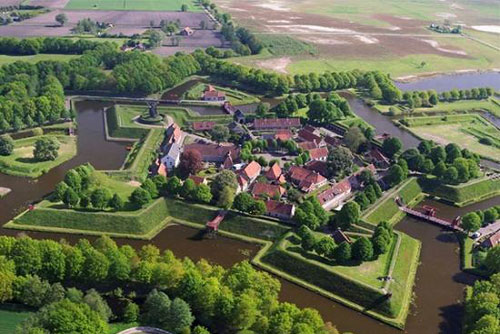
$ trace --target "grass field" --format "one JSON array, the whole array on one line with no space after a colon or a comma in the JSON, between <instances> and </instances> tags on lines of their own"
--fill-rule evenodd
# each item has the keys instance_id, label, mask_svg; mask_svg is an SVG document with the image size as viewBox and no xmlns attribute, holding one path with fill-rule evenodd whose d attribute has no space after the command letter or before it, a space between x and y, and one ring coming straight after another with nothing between
<instances>
[{"instance_id":1,"label":"grass field","mask_svg":"<svg viewBox=\"0 0 500 334\"><path fill-rule=\"evenodd\" d=\"M14 141L14 151L12 155L8 156L0 156L0 172L12 175L36 178L47 172L53 168L69 160L75 156L77 152L76 137L73 137L61 135L53 136L54 135L46 136L48 135L25 138ZM54 161L35 161L33 157L34 143L42 137L52 137L57 139L60 143L59 155Z\"/></svg>"},{"instance_id":2,"label":"grass field","mask_svg":"<svg viewBox=\"0 0 500 334\"><path fill-rule=\"evenodd\" d=\"M432 140L440 144L445 145L451 142L458 143L460 146L478 154L487 159L500 161L500 131L492 124L477 114L468 114L464 115L434 116L425 117L405 118L405 121L408 126L407 129L419 137ZM482 138L490 138L492 145L483 144L478 141Z\"/></svg>"},{"instance_id":3,"label":"grass field","mask_svg":"<svg viewBox=\"0 0 500 334\"><path fill-rule=\"evenodd\" d=\"M30 316L32 312L25 311L20 309L18 310L14 307L0 306L0 333L10 334L15 332L17 326L24 320Z\"/></svg>"},{"instance_id":4,"label":"grass field","mask_svg":"<svg viewBox=\"0 0 500 334\"><path fill-rule=\"evenodd\" d=\"M129 0L70 0L65 9L86 9L109 10L134 10L157 11L180 11L183 4L188 5L188 11L198 12L202 10L200 6L196 5L194 0L143 0L139 1Z\"/></svg>"},{"instance_id":5,"label":"grass field","mask_svg":"<svg viewBox=\"0 0 500 334\"><path fill-rule=\"evenodd\" d=\"M52 54L36 54L38 55L22 56L16 56L0 55L0 65L11 63L18 61L23 61L31 63L35 63L41 61L68 61L75 58L79 57L79 55L74 55Z\"/></svg>"}]
</instances>

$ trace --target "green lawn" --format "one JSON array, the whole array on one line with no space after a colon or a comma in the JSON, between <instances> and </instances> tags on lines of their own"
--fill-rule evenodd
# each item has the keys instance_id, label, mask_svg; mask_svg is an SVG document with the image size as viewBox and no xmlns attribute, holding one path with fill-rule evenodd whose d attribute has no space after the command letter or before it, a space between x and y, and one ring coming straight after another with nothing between
<instances>
[{"instance_id":1,"label":"green lawn","mask_svg":"<svg viewBox=\"0 0 500 334\"><path fill-rule=\"evenodd\" d=\"M190 12L198 12L202 10L201 6L196 5L194 0L143 0L139 1L123 0L70 0L64 9L86 9L109 10L134 10L157 11L180 11L183 4L187 5Z\"/></svg>"},{"instance_id":2,"label":"green lawn","mask_svg":"<svg viewBox=\"0 0 500 334\"><path fill-rule=\"evenodd\" d=\"M0 333L10 334L15 332L16 327L24 320L30 316L32 312L24 311L26 310L16 310L16 307L8 307L2 305L0 308Z\"/></svg>"},{"instance_id":3,"label":"green lawn","mask_svg":"<svg viewBox=\"0 0 500 334\"><path fill-rule=\"evenodd\" d=\"M433 116L425 117L405 118L404 122L408 125L407 129L416 135L421 138L433 140L440 144L445 145L451 142L458 143L460 146L480 155L485 158L497 161L500 161L500 131L492 124L479 115L473 114L465 115ZM478 141L482 138L488 138L492 141L492 145L483 144Z\"/></svg>"},{"instance_id":4,"label":"green lawn","mask_svg":"<svg viewBox=\"0 0 500 334\"><path fill-rule=\"evenodd\" d=\"M41 61L68 61L75 58L79 57L79 55L75 55L53 54L36 54L38 55L22 56L16 56L0 55L0 65L12 63L16 61L23 61L31 63L35 63Z\"/></svg>"},{"instance_id":5,"label":"green lawn","mask_svg":"<svg viewBox=\"0 0 500 334\"><path fill-rule=\"evenodd\" d=\"M36 178L47 172L53 168L69 160L75 156L77 152L76 137L72 136L73 137L62 135L46 135L14 140L15 146L13 154L9 156L0 156L0 172L11 175ZM59 155L55 160L39 162L34 160L33 155L34 143L42 137L52 137L57 139L60 143Z\"/></svg>"}]
</instances>

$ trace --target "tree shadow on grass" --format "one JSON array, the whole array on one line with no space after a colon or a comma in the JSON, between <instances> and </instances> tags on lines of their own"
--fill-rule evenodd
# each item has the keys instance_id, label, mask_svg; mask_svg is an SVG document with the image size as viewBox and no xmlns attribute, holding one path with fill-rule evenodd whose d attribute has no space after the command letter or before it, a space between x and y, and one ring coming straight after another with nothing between
<instances>
[{"instance_id":1,"label":"tree shadow on grass","mask_svg":"<svg viewBox=\"0 0 500 334\"><path fill-rule=\"evenodd\" d=\"M43 162L38 160L33 157L20 157L16 159L16 161L21 163L32 164L41 162Z\"/></svg>"},{"instance_id":2,"label":"tree shadow on grass","mask_svg":"<svg viewBox=\"0 0 500 334\"><path fill-rule=\"evenodd\" d=\"M370 304L363 309L365 311L369 311L376 308L380 305L388 302L390 298L390 295L384 295L377 298Z\"/></svg>"}]
</instances>

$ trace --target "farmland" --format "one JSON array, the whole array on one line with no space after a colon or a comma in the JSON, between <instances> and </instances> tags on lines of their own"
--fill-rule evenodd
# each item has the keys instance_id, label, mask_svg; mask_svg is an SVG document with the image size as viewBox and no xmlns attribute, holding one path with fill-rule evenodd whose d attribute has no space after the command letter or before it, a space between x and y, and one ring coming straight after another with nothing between
<instances>
[{"instance_id":1,"label":"farmland","mask_svg":"<svg viewBox=\"0 0 500 334\"><path fill-rule=\"evenodd\" d=\"M278 55L271 53L265 56L264 62L262 56L236 60L240 62L273 69L290 56L286 70L292 74L309 72L312 68L318 72L339 70L383 68L394 76L442 71L451 71L470 68L491 69L500 66L499 50L458 34L441 34L432 32L425 27L432 23L441 23L444 19L473 25L488 22L494 25L500 21L498 11L492 11L493 1L470 2L460 1L456 3L435 0L409 1L375 0L337 1L333 4L324 0L304 1L276 0L264 5L258 1L243 2L226 0L217 0L220 7L229 12L241 24L261 34L266 35L290 37L310 44L319 52L312 54L295 55L296 43L291 42L290 53ZM466 29L466 33L470 32L480 40L484 35L485 42L491 42L498 35Z\"/></svg>"},{"instance_id":2,"label":"farmland","mask_svg":"<svg viewBox=\"0 0 500 334\"><path fill-rule=\"evenodd\" d=\"M156 11L180 11L182 5L187 5L189 11L198 12L202 10L200 6L196 5L193 0L143 0L139 1L115 0L70 0L65 7L67 9L85 9L108 10L133 10Z\"/></svg>"}]
</instances>

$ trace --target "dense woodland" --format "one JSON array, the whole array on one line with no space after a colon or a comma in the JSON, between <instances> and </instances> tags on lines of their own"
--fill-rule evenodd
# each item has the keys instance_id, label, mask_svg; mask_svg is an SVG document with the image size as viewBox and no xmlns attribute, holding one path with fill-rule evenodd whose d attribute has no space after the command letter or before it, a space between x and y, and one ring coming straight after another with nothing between
<instances>
[{"instance_id":1,"label":"dense woodland","mask_svg":"<svg viewBox=\"0 0 500 334\"><path fill-rule=\"evenodd\" d=\"M107 332L108 321L138 321L142 324L161 327L176 333L235 333L241 330L249 329L261 334L334 334L338 331L329 324L325 324L317 311L310 309L300 309L291 304L278 302L280 282L268 274L254 269L247 261L226 269L203 260L196 263L187 258L177 259L170 250L162 252L153 245L146 245L137 251L128 245L118 246L108 237L101 237L92 244L87 239L80 239L74 247L63 241L35 240L26 237L16 238L0 236L0 302L14 301L40 310L20 326L18 333L64 333L101 334ZM104 299L115 301L111 310ZM88 289L92 287L99 287L97 291ZM142 305L140 313L137 304Z\"/></svg>"}]
</instances>

